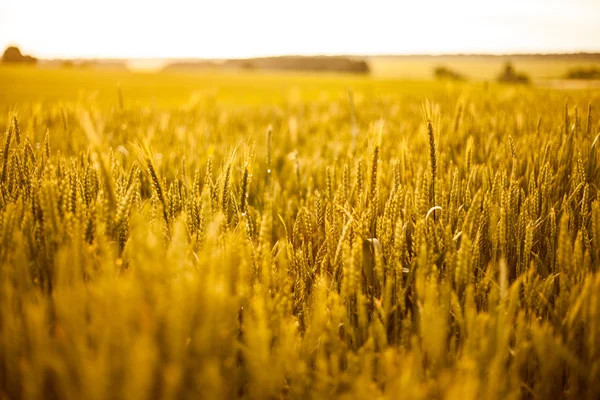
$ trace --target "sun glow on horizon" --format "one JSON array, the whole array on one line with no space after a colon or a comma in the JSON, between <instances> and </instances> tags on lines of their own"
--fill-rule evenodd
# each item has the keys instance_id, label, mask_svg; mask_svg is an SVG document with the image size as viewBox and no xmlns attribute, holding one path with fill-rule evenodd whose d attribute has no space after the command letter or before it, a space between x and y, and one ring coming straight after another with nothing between
<instances>
[{"instance_id":1,"label":"sun glow on horizon","mask_svg":"<svg viewBox=\"0 0 600 400\"><path fill-rule=\"evenodd\" d=\"M243 1L223 0L218 2L177 0L166 2L134 0L107 0L101 3L84 0L5 0L0 6L0 47L16 44L26 53L43 58L215 58L249 57L286 54L403 54L563 52L600 51L600 2L595 0L560 1L516 0L496 1L457 0L450 2L439 0L416 2L374 0L369 2L308 0L301 2L283 2L272 0Z\"/></svg>"}]
</instances>

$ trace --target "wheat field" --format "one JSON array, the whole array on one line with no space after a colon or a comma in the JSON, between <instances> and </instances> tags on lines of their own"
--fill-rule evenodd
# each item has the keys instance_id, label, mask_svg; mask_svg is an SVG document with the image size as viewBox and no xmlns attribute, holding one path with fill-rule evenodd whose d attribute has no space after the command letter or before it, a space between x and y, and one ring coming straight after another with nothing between
<instances>
[{"instance_id":1,"label":"wheat field","mask_svg":"<svg viewBox=\"0 0 600 400\"><path fill-rule=\"evenodd\" d=\"M550 89L475 83L409 82L340 76L256 74L201 76L136 75L108 72L36 72L3 68L1 104L0 289L0 399L399 399L591 399L600 397L600 180L599 129L600 91Z\"/></svg>"}]
</instances>

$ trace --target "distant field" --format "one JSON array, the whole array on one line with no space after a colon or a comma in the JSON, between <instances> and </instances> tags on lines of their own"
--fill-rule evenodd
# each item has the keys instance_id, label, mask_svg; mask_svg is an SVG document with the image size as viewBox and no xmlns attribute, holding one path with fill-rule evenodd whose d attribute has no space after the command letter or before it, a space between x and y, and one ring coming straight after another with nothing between
<instances>
[{"instance_id":1,"label":"distant field","mask_svg":"<svg viewBox=\"0 0 600 400\"><path fill-rule=\"evenodd\" d=\"M125 101L159 107L174 107L188 101L197 101L199 96L217 98L220 103L245 105L260 104L265 102L278 103L293 100L318 100L325 101L347 96L348 89L370 96L380 97L401 91L405 94L420 95L446 91L450 87L471 86L481 91L483 87L477 80L491 79L494 88L493 78L502 67L503 59L429 58L391 59L379 58L371 61L373 73L369 76L330 73L244 72L207 71L186 73L166 72L151 73L120 70L109 70L44 68L0 65L0 107L4 108L17 104L64 102L92 101L100 105L116 104L119 86L124 96ZM540 86L556 89L591 89L598 86L598 82L563 81L549 78L561 76L570 66L585 65L576 61L530 60L514 63L517 70L527 72ZM473 79L473 83L437 83L432 80L432 71L436 65L445 65Z\"/></svg>"},{"instance_id":2,"label":"distant field","mask_svg":"<svg viewBox=\"0 0 600 400\"><path fill-rule=\"evenodd\" d=\"M420 56L412 57L374 57L369 59L372 75L383 77L399 77L417 79L432 79L434 67L442 65L461 73L469 79L484 80L492 80L497 76L507 61L511 61L515 68L527 74L534 80L544 80L561 78L570 68L582 66L600 66L600 59L594 60L586 60L563 58L552 59L542 58L498 57L472 57L442 56L438 57Z\"/></svg>"},{"instance_id":3,"label":"distant field","mask_svg":"<svg viewBox=\"0 0 600 400\"><path fill-rule=\"evenodd\" d=\"M418 94L444 91L446 87L430 80L404 80L344 74L272 72L234 72L210 71L183 73L168 72L154 73L103 70L49 69L30 67L14 67L0 66L0 106L37 102L48 104L58 101L74 102L82 100L95 102L101 105L116 104L119 86L127 102L164 107L178 106L199 95L217 98L222 103L245 105L288 102L296 99L328 101L340 96L347 97L348 89L374 96L401 91L405 94Z\"/></svg>"}]
</instances>

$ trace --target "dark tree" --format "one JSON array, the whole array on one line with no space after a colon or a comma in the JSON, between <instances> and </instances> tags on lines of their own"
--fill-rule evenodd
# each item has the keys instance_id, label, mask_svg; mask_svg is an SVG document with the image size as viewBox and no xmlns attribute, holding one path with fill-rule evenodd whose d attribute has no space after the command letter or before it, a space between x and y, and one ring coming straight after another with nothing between
<instances>
[{"instance_id":1,"label":"dark tree","mask_svg":"<svg viewBox=\"0 0 600 400\"><path fill-rule=\"evenodd\" d=\"M7 63L36 63L37 59L28 55L23 55L19 48L13 46L9 46L5 51L2 57L2 62Z\"/></svg>"}]
</instances>

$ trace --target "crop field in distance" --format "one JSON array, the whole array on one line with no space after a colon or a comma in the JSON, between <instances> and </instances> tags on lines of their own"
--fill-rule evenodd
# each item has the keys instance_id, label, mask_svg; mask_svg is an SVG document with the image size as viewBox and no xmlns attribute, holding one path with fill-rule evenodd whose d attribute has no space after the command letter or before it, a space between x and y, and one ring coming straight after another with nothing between
<instances>
[{"instance_id":1,"label":"crop field in distance","mask_svg":"<svg viewBox=\"0 0 600 400\"><path fill-rule=\"evenodd\" d=\"M263 72L142 73L0 65L0 400L27 399L548 399L599 399L600 391L600 90L592 87L565 90L537 85L515 85L476 81L403 80L382 73L376 76ZM557 65L541 67L540 79Z\"/></svg>"}]
</instances>

